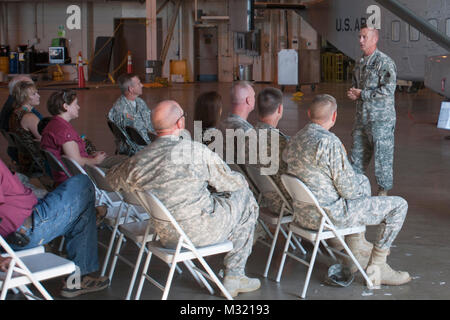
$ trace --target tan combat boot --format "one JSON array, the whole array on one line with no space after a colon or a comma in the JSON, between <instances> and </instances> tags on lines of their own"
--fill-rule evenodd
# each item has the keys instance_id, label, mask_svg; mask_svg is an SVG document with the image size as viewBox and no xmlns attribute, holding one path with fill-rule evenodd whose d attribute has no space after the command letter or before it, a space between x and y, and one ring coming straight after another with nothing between
<instances>
[{"instance_id":1,"label":"tan combat boot","mask_svg":"<svg viewBox=\"0 0 450 320\"><path fill-rule=\"evenodd\" d=\"M365 239L365 232L357 234L347 235L345 238L346 243L363 269L367 267L372 251L374 245ZM353 263L351 259L347 258L347 263L352 273L358 272L357 266Z\"/></svg>"},{"instance_id":2,"label":"tan combat boot","mask_svg":"<svg viewBox=\"0 0 450 320\"><path fill-rule=\"evenodd\" d=\"M228 275L224 277L223 284L228 291L232 297L236 297L240 293L252 292L259 289L261 284L259 279L255 278L249 278L245 276L228 276Z\"/></svg>"},{"instance_id":3,"label":"tan combat boot","mask_svg":"<svg viewBox=\"0 0 450 320\"><path fill-rule=\"evenodd\" d=\"M379 289L381 284L390 285L402 285L412 280L408 272L400 271L396 271L391 268L386 262L387 257L390 251L389 249L380 249L374 246L369 264L366 270L367 275L374 285L373 289Z\"/></svg>"}]
</instances>

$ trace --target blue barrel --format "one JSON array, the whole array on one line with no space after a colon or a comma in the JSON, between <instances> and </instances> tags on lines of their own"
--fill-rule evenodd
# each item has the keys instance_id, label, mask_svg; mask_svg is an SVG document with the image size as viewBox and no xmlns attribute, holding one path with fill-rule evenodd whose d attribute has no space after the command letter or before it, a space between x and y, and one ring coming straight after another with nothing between
<instances>
[{"instance_id":1,"label":"blue barrel","mask_svg":"<svg viewBox=\"0 0 450 320\"><path fill-rule=\"evenodd\" d=\"M10 52L9 67L9 73L12 74L17 74L18 72L18 52Z\"/></svg>"}]
</instances>

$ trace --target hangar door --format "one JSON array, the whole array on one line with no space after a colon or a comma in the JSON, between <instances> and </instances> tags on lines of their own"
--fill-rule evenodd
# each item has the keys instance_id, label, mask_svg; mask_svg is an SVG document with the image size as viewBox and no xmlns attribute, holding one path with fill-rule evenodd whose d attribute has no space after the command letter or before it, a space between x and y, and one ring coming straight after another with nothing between
<instances>
[{"instance_id":1,"label":"hangar door","mask_svg":"<svg viewBox=\"0 0 450 320\"><path fill-rule=\"evenodd\" d=\"M195 79L198 81L210 81L214 82L218 81L218 30L217 25L213 27L196 27L194 36L195 46L194 48L195 52Z\"/></svg>"}]
</instances>

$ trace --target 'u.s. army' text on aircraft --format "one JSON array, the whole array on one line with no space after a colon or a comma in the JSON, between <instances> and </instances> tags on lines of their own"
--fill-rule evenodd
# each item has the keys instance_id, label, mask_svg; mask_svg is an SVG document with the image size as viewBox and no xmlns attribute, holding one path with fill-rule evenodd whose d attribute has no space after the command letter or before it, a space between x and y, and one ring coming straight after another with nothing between
<instances>
[{"instance_id":1,"label":"'u.s. army' text on aircraft","mask_svg":"<svg viewBox=\"0 0 450 320\"><path fill-rule=\"evenodd\" d=\"M359 46L358 35L361 25L366 22L376 11L371 12L366 9L370 7L377 9L380 20L380 37L378 45L379 49L387 54L397 63L398 79L417 82L424 81L427 87L445 96L450 98L450 51L449 47L450 39L450 0L414 0L410 1L380 0L315 0L301 2L306 8L297 12L320 34L338 49L351 58L356 60L362 56ZM427 32L430 38L417 29Z\"/></svg>"}]
</instances>

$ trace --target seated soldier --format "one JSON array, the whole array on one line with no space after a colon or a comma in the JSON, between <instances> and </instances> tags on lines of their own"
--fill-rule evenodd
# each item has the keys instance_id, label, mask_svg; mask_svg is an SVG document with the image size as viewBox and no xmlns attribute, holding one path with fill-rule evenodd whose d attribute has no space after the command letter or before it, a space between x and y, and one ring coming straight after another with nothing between
<instances>
[{"instance_id":1,"label":"seated soldier","mask_svg":"<svg viewBox=\"0 0 450 320\"><path fill-rule=\"evenodd\" d=\"M151 121L151 111L143 99L139 98L142 93L142 88L143 86L138 76L134 74L122 74L117 80L122 94L114 104L108 114L108 119L115 123L120 128L126 133L126 126L134 127L148 144L151 142L147 132L153 132ZM116 139L117 153L131 155L143 148L130 140L130 145Z\"/></svg>"},{"instance_id":2,"label":"seated soldier","mask_svg":"<svg viewBox=\"0 0 450 320\"><path fill-rule=\"evenodd\" d=\"M344 228L361 225L379 225L380 229L375 243L371 252L366 248L372 246L360 235L351 235L346 237L346 242L363 268L367 266L367 273L375 285L400 285L408 282L412 279L407 272L394 271L386 262L392 243L400 231L407 213L408 204L403 198L391 196L372 197L368 178L361 174L356 174L348 160L346 151L340 139L328 130L335 125L337 114L337 106L335 98L329 95L317 95L308 109L308 115L311 121L291 139L285 151L284 158L288 164L288 173L298 177L312 192L332 222L339 228ZM318 230L320 221L320 214L315 207L301 202L294 201L294 213L295 221L305 228Z\"/></svg>"},{"instance_id":3,"label":"seated soldier","mask_svg":"<svg viewBox=\"0 0 450 320\"><path fill-rule=\"evenodd\" d=\"M240 164L249 163L249 140L254 132L254 128L247 120L249 114L254 110L255 102L255 92L251 84L245 81L234 82L231 91L231 111L226 119L220 122L218 128L223 133L223 155L222 159L228 163ZM234 140L230 139L230 131L232 131L234 135ZM245 141L238 138L243 134ZM242 140L246 145L239 145ZM242 128L242 132L237 131Z\"/></svg>"},{"instance_id":4,"label":"seated soldier","mask_svg":"<svg viewBox=\"0 0 450 320\"><path fill-rule=\"evenodd\" d=\"M109 286L109 279L105 277L96 277L91 274L99 270L98 258L96 216L94 208L95 200L95 192L94 187L87 176L79 175L71 177L42 199L37 199L30 189L25 187L19 180L17 176L13 174L0 159L0 218L2 222L0 226L0 233L14 250L23 250L46 244L60 236L65 236L65 245L68 259L73 261L78 268L82 277L79 287L67 285L60 291L63 297L71 298L82 294L102 290ZM3 261L4 268L7 262Z\"/></svg>"},{"instance_id":5,"label":"seated soldier","mask_svg":"<svg viewBox=\"0 0 450 320\"><path fill-rule=\"evenodd\" d=\"M118 166L109 170L106 177L115 189L150 191L164 204L196 246L203 246L221 242L227 239L233 242L233 249L225 255L224 261L225 269L224 285L233 297L239 293L257 290L260 286L260 280L246 277L245 268L247 260L251 252L256 221L259 213L259 208L243 176L230 170L220 157L206 146L185 137L181 139L180 135L184 132L185 122L183 110L176 101L163 101L156 106L152 113L152 121L158 137L151 145ZM155 221L155 227L163 245L170 247L176 245L178 238L168 222ZM212 186L217 192L210 192L207 186Z\"/></svg>"},{"instance_id":6,"label":"seated soldier","mask_svg":"<svg viewBox=\"0 0 450 320\"><path fill-rule=\"evenodd\" d=\"M282 159L282 154L290 138L276 128L283 115L283 94L279 89L273 88L265 88L257 95L257 101L258 121L255 126L257 132L258 140L261 134L265 134L267 138L267 151L266 153L271 161L269 164L262 164L260 158L256 167L274 168L277 172L270 176L274 181L287 200L291 201L290 197L281 181L281 175L287 173L287 165ZM275 192L267 192L263 194L263 204L267 206L272 212L279 212L281 209L282 201L279 195ZM274 150L276 154L270 154ZM277 145L272 146L273 142Z\"/></svg>"},{"instance_id":7,"label":"seated soldier","mask_svg":"<svg viewBox=\"0 0 450 320\"><path fill-rule=\"evenodd\" d=\"M221 130L230 129L238 129L240 128L246 131L253 128L253 127L247 120L249 114L253 111L255 104L255 92L252 86L249 82L244 81L240 81L233 84L231 92L231 111L226 119L221 122L219 126Z\"/></svg>"}]
</instances>

